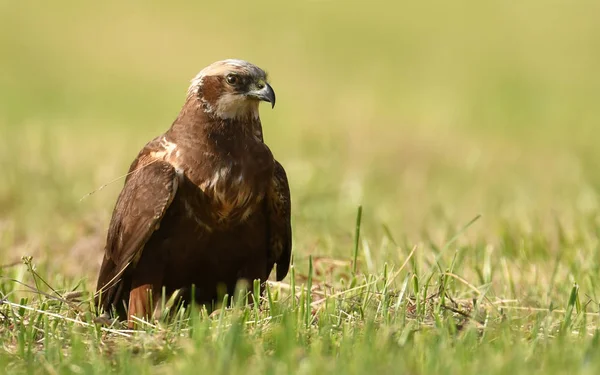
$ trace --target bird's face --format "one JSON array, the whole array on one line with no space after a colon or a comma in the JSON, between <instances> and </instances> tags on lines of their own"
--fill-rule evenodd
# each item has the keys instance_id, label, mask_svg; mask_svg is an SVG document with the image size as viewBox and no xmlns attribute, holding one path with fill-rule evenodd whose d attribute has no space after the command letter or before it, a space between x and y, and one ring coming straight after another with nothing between
<instances>
[{"instance_id":1,"label":"bird's face","mask_svg":"<svg viewBox=\"0 0 600 375\"><path fill-rule=\"evenodd\" d=\"M275 104L275 93L267 81L266 73L261 69L251 63L241 60L224 60L213 63L201 71L192 81L188 94L197 98L203 104L205 111L223 119L229 119L258 118L258 106L260 101L270 102L273 108Z\"/></svg>"}]
</instances>

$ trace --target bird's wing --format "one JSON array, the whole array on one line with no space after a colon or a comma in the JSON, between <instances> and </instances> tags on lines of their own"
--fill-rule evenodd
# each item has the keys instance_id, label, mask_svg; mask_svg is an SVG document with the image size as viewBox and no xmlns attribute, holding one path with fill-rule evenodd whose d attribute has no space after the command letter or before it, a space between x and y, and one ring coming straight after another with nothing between
<instances>
[{"instance_id":1,"label":"bird's wing","mask_svg":"<svg viewBox=\"0 0 600 375\"><path fill-rule=\"evenodd\" d=\"M158 227L160 222L176 193L178 184L178 176L174 167L165 161L144 157L139 157L132 165L123 189L118 198L109 227L105 251L105 257L98 281L98 291L107 289L117 283L126 268L130 266L135 266L141 255L144 246L152 234Z\"/></svg>"},{"instance_id":2,"label":"bird's wing","mask_svg":"<svg viewBox=\"0 0 600 375\"><path fill-rule=\"evenodd\" d=\"M272 262L277 264L276 269L276 279L280 282L287 274L289 269L292 245L291 218L291 203L289 186L286 174L284 168L279 162L275 161L275 167L273 180L267 201L267 206L269 221L269 257Z\"/></svg>"}]
</instances>

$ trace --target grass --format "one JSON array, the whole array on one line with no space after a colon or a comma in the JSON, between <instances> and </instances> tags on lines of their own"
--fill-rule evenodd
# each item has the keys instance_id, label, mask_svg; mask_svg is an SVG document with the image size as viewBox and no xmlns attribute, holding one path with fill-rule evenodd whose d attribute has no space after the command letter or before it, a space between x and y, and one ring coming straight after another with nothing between
<instances>
[{"instance_id":1,"label":"grass","mask_svg":"<svg viewBox=\"0 0 600 375\"><path fill-rule=\"evenodd\" d=\"M594 2L528 1L518 5L499 2L364 3L327 1L218 3L177 2L170 5L108 1L99 5L63 0L54 3L0 2L0 143L0 366L8 373L306 373L594 373L600 369L600 224L598 152L600 105L598 5ZM288 172L293 196L294 266L283 283L271 283L259 306L238 305L209 316L198 307L174 312L175 318L143 323L137 332L93 323L89 300L101 259L107 225L121 180L81 200L89 192L123 174L142 144L167 128L181 106L188 80L209 62L228 57L245 58L267 69L279 99L275 110L262 109L266 140Z\"/></svg>"}]
</instances>

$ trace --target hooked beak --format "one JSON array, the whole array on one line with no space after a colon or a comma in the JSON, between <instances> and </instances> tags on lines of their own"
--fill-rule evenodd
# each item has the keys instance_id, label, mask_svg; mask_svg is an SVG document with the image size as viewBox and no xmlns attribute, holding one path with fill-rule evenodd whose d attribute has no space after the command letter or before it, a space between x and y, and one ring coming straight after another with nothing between
<instances>
[{"instance_id":1,"label":"hooked beak","mask_svg":"<svg viewBox=\"0 0 600 375\"><path fill-rule=\"evenodd\" d=\"M247 95L252 98L259 100L264 101L271 103L273 109L274 108L276 100L275 92L269 84L263 81L256 90L250 91Z\"/></svg>"}]
</instances>

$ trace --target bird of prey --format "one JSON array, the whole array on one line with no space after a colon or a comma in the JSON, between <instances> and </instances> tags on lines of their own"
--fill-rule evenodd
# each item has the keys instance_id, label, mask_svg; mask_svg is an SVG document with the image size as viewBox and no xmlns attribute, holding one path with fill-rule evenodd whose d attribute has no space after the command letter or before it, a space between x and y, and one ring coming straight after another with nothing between
<instances>
[{"instance_id":1,"label":"bird of prey","mask_svg":"<svg viewBox=\"0 0 600 375\"><path fill-rule=\"evenodd\" d=\"M285 170L274 158L268 146L264 143L259 111L260 100L275 104L275 94L263 70L247 61L230 59L216 62L203 69L191 82L185 103L176 119L166 132L146 144L132 164L114 209L108 231L104 257L97 281L96 304L99 311L116 315L132 324L131 316L147 318L157 309L164 289L167 296L177 291L187 290L189 301L205 304L215 301L220 290L232 295L239 279L266 281L276 263L276 280L284 279L288 271L291 252L290 193Z\"/></svg>"}]
</instances>

